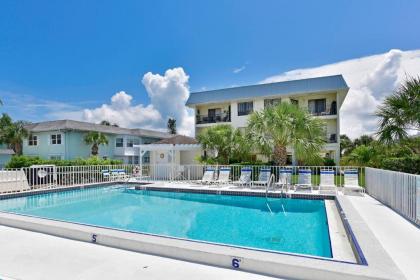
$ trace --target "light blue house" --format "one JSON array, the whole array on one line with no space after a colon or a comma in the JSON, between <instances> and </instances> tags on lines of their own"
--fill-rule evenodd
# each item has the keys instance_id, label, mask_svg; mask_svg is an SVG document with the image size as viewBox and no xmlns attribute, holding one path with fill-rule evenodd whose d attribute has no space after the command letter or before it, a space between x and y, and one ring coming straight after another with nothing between
<instances>
[{"instance_id":1,"label":"light blue house","mask_svg":"<svg viewBox=\"0 0 420 280\"><path fill-rule=\"evenodd\" d=\"M171 136L170 134L152 130L140 129L131 129L70 120L58 120L31 124L26 127L30 134L28 138L24 140L23 147L23 154L29 156L38 156L45 159L65 159L86 158L91 155L91 145L84 144L84 136L91 131L97 131L105 134L108 139L108 145L99 145L99 156L104 159L108 158L122 160L124 163L135 164L139 163L139 154L138 149L133 147L135 145L152 143ZM148 162L149 158L148 154L145 154L142 162Z\"/></svg>"},{"instance_id":2,"label":"light blue house","mask_svg":"<svg viewBox=\"0 0 420 280\"><path fill-rule=\"evenodd\" d=\"M14 154L15 154L13 150L8 148L7 147L5 144L0 144L0 168L4 168L4 167L9 161Z\"/></svg>"}]
</instances>

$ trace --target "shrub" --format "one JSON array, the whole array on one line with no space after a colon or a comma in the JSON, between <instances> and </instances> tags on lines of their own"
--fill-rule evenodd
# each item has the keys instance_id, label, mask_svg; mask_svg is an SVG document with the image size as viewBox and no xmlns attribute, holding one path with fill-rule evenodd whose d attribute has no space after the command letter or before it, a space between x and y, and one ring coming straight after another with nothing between
<instances>
[{"instance_id":1,"label":"shrub","mask_svg":"<svg viewBox=\"0 0 420 280\"><path fill-rule=\"evenodd\" d=\"M28 167L32 165L49 164L53 164L57 166L69 166L92 165L111 165L122 164L122 161L118 160L108 159L102 159L98 157L91 157L83 159L84 158L79 158L72 160L50 160L42 159L39 157L33 157L21 155L22 156L13 156L9 162L6 166L6 168L17 168Z\"/></svg>"},{"instance_id":2,"label":"shrub","mask_svg":"<svg viewBox=\"0 0 420 280\"><path fill-rule=\"evenodd\" d=\"M323 158L323 165L326 166L334 166L336 165L334 160L329 158Z\"/></svg>"},{"instance_id":3,"label":"shrub","mask_svg":"<svg viewBox=\"0 0 420 280\"><path fill-rule=\"evenodd\" d=\"M414 155L414 156L398 158L386 158L382 160L381 164L381 168L391 170L415 174L420 174L420 156L418 155Z\"/></svg>"}]
</instances>

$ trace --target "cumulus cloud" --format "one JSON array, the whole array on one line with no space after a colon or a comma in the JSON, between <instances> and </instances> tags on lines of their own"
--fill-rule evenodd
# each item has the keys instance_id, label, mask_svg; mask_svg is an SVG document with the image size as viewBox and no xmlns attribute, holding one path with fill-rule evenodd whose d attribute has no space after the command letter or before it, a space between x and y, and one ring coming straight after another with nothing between
<instances>
[{"instance_id":1,"label":"cumulus cloud","mask_svg":"<svg viewBox=\"0 0 420 280\"><path fill-rule=\"evenodd\" d=\"M385 97L391 94L401 82L405 79L407 75L415 76L420 74L420 50L407 51L391 50L386 53L359 58L321 66L312 68L297 69L266 78L262 83L299 79L339 74L342 74L350 88L349 92L341 109L341 132L353 138L357 137L363 134L371 134L375 132L377 127L377 119L374 115L375 110Z\"/></svg>"},{"instance_id":2,"label":"cumulus cloud","mask_svg":"<svg viewBox=\"0 0 420 280\"><path fill-rule=\"evenodd\" d=\"M104 104L97 108L83 110L81 119L90 122L98 122L105 120L115 123L123 127L138 127L166 131L166 124L169 117L177 119L178 133L188 135L194 135L194 124L193 111L184 106L190 94L188 84L189 76L184 72L183 68L175 68L173 69L168 69L163 76L149 72L144 75L141 81L146 90L151 102L149 105L137 104L132 104L133 97L125 92L121 91L112 96L110 104ZM73 116L76 114L69 112Z\"/></svg>"}]
</instances>

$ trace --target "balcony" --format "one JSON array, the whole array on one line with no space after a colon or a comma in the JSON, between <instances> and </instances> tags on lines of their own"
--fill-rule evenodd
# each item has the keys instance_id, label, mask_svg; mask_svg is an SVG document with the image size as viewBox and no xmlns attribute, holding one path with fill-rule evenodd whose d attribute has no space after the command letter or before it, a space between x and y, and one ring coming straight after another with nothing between
<instances>
[{"instance_id":1,"label":"balcony","mask_svg":"<svg viewBox=\"0 0 420 280\"><path fill-rule=\"evenodd\" d=\"M201 124L218 123L229 122L231 121L230 114L228 113L219 113L221 114L205 115L197 115L196 118L196 122L197 124Z\"/></svg>"},{"instance_id":2,"label":"balcony","mask_svg":"<svg viewBox=\"0 0 420 280\"><path fill-rule=\"evenodd\" d=\"M328 105L330 106L325 106L325 103L322 105L309 106L308 110L311 115L316 116L326 116L337 115L337 105L335 101Z\"/></svg>"},{"instance_id":3,"label":"balcony","mask_svg":"<svg viewBox=\"0 0 420 280\"><path fill-rule=\"evenodd\" d=\"M334 134L327 134L325 139L326 143L337 143L337 136L334 132Z\"/></svg>"}]
</instances>

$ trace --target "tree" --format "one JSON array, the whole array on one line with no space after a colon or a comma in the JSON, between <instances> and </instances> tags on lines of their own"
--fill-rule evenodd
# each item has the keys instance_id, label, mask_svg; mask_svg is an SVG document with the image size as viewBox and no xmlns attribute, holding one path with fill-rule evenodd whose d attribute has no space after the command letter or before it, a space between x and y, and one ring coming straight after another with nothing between
<instances>
[{"instance_id":1,"label":"tree","mask_svg":"<svg viewBox=\"0 0 420 280\"><path fill-rule=\"evenodd\" d=\"M352 152L347 156L342 159L342 163L347 164L361 166L367 166L378 167L381 156L380 155L380 150L379 146L375 145L370 145L368 146L364 145L360 145L352 150Z\"/></svg>"},{"instance_id":2,"label":"tree","mask_svg":"<svg viewBox=\"0 0 420 280\"><path fill-rule=\"evenodd\" d=\"M221 164L228 164L232 160L248 160L250 156L249 157L250 146L248 142L240 131L239 129L235 129L229 125L226 124L222 125L217 125L210 127L202 132L196 137L201 144L204 151L205 150L209 157L215 160Z\"/></svg>"},{"instance_id":3,"label":"tree","mask_svg":"<svg viewBox=\"0 0 420 280\"><path fill-rule=\"evenodd\" d=\"M103 144L107 145L108 144L108 140L105 134L96 131L92 131L88 133L87 133L84 138L84 142L89 145L92 145L91 149L91 153L93 156L97 156L99 151L99 145L103 145Z\"/></svg>"},{"instance_id":4,"label":"tree","mask_svg":"<svg viewBox=\"0 0 420 280\"><path fill-rule=\"evenodd\" d=\"M353 142L355 147L362 145L368 146L369 145L373 142L375 141L372 136L366 135L361 135L360 137L355 139Z\"/></svg>"},{"instance_id":5,"label":"tree","mask_svg":"<svg viewBox=\"0 0 420 280\"><path fill-rule=\"evenodd\" d=\"M108 126L119 127L119 125L115 123L113 124L112 124L108 121L106 120L104 120L99 123L102 125Z\"/></svg>"},{"instance_id":6,"label":"tree","mask_svg":"<svg viewBox=\"0 0 420 280\"><path fill-rule=\"evenodd\" d=\"M347 135L343 134L344 135L340 135L340 151L341 155L344 155L349 153L354 148L354 144L353 142Z\"/></svg>"},{"instance_id":7,"label":"tree","mask_svg":"<svg viewBox=\"0 0 420 280\"><path fill-rule=\"evenodd\" d=\"M172 118L169 118L167 124L167 128L169 133L171 134L175 134L177 133L176 124L176 119Z\"/></svg>"},{"instance_id":8,"label":"tree","mask_svg":"<svg viewBox=\"0 0 420 280\"><path fill-rule=\"evenodd\" d=\"M286 147L289 146L293 147L296 158L301 161L311 164L319 164L322 160L320 152L325 142L325 123L319 119L312 117L309 113L290 103L282 103L276 106L271 107L259 112L254 112L249 118L247 130L247 134L252 143L264 154L268 156L272 155L276 164L281 165L285 165L287 160L287 154Z\"/></svg>"},{"instance_id":9,"label":"tree","mask_svg":"<svg viewBox=\"0 0 420 280\"><path fill-rule=\"evenodd\" d=\"M3 113L0 119L0 144L5 144L17 154L19 155L22 154L22 145L23 139L28 137L28 132L24 126L28 123L24 121L18 121L14 122L9 115Z\"/></svg>"},{"instance_id":10,"label":"tree","mask_svg":"<svg viewBox=\"0 0 420 280\"><path fill-rule=\"evenodd\" d=\"M408 138L408 130L415 130L420 131L420 77L414 78L409 77L391 96L386 98L375 114L380 118L379 125L379 129L377 133L380 141L388 144Z\"/></svg>"}]
</instances>

